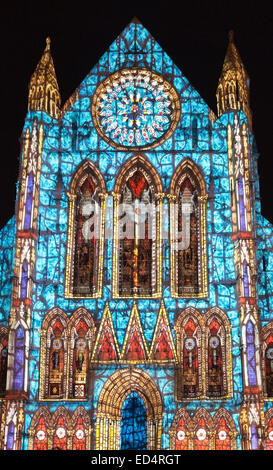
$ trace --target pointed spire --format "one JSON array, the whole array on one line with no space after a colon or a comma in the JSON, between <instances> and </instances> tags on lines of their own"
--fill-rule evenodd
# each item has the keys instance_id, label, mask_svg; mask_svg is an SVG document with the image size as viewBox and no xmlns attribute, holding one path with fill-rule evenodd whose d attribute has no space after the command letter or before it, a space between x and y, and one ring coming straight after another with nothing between
<instances>
[{"instance_id":1,"label":"pointed spire","mask_svg":"<svg viewBox=\"0 0 273 470\"><path fill-rule=\"evenodd\" d=\"M46 46L43 54L31 78L29 86L28 108L29 110L44 111L54 118L58 119L60 110L61 100L59 89L52 57L50 49L50 38L46 37Z\"/></svg>"},{"instance_id":2,"label":"pointed spire","mask_svg":"<svg viewBox=\"0 0 273 470\"><path fill-rule=\"evenodd\" d=\"M224 113L231 110L243 110L248 118L250 125L252 125L252 113L250 107L249 84L249 78L234 41L234 32L231 30L228 35L229 41L221 75L219 79L218 86L216 94L217 100L218 116L220 116Z\"/></svg>"}]
</instances>

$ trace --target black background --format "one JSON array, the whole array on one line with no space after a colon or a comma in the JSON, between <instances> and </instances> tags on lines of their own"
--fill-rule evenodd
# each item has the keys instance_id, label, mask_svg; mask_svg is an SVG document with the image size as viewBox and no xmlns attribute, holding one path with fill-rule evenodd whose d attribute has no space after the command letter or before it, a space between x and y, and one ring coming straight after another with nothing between
<instances>
[{"instance_id":1,"label":"black background","mask_svg":"<svg viewBox=\"0 0 273 470\"><path fill-rule=\"evenodd\" d=\"M235 33L235 41L250 78L254 133L260 155L259 168L263 215L273 223L273 163L272 141L273 127L273 69L272 65L273 23L273 2L269 0L244 1L240 0L203 1L197 0L117 1L75 1L71 3L60 1L10 1L1 4L0 19L1 61L1 124L0 128L1 154L0 191L0 228L14 215L15 185L17 179L20 148L20 138L27 109L28 83L45 47L45 38L51 36L51 49L63 103L71 95L98 60L133 17L138 17L212 109L216 112L216 101L215 94L228 42L228 30L233 29Z\"/></svg>"}]
</instances>

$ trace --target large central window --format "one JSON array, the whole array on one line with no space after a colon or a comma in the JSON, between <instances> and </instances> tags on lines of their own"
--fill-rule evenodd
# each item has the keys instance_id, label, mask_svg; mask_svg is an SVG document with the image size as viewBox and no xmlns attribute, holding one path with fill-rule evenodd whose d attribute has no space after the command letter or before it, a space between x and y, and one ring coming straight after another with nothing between
<instances>
[{"instance_id":1,"label":"large central window","mask_svg":"<svg viewBox=\"0 0 273 470\"><path fill-rule=\"evenodd\" d=\"M150 163L140 155L129 160L118 177L114 194L115 203L114 246L114 297L157 297L159 293L161 280L161 268L160 264L161 246L160 228L161 224L161 202L162 188L158 175Z\"/></svg>"}]
</instances>

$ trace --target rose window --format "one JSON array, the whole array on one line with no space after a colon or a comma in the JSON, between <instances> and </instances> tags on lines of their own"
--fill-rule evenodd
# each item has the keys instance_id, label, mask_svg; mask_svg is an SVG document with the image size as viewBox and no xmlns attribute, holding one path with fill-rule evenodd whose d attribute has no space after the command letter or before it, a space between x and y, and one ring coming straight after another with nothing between
<instances>
[{"instance_id":1,"label":"rose window","mask_svg":"<svg viewBox=\"0 0 273 470\"><path fill-rule=\"evenodd\" d=\"M111 75L100 84L93 98L92 111L93 119L98 132L109 143L119 149L129 148L132 150L149 148L158 145L169 137L176 127L180 114L180 107L178 95L174 87L160 75L145 69L125 69Z\"/></svg>"}]
</instances>

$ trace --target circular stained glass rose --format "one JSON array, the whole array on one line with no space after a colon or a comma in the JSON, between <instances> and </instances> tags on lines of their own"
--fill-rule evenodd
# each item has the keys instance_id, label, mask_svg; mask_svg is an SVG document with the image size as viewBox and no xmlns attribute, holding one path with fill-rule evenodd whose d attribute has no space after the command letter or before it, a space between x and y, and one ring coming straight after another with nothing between
<instances>
[{"instance_id":1,"label":"circular stained glass rose","mask_svg":"<svg viewBox=\"0 0 273 470\"><path fill-rule=\"evenodd\" d=\"M205 440L207 433L206 435L206 430L202 428L200 428L197 432L196 434L199 441L201 441Z\"/></svg>"},{"instance_id":2,"label":"circular stained glass rose","mask_svg":"<svg viewBox=\"0 0 273 470\"><path fill-rule=\"evenodd\" d=\"M60 427L56 430L56 434L59 439L61 439L65 437L66 433L66 432L65 428L61 427Z\"/></svg>"},{"instance_id":3,"label":"circular stained glass rose","mask_svg":"<svg viewBox=\"0 0 273 470\"><path fill-rule=\"evenodd\" d=\"M219 345L219 338L216 336L212 336L209 341L209 344L212 349L216 349Z\"/></svg>"},{"instance_id":4,"label":"circular stained glass rose","mask_svg":"<svg viewBox=\"0 0 273 470\"><path fill-rule=\"evenodd\" d=\"M267 349L266 352L266 356L269 360L273 360L273 348L271 347Z\"/></svg>"},{"instance_id":5,"label":"circular stained glass rose","mask_svg":"<svg viewBox=\"0 0 273 470\"><path fill-rule=\"evenodd\" d=\"M78 429L75 434L77 439L80 440L84 438L84 431L82 429Z\"/></svg>"},{"instance_id":6,"label":"circular stained glass rose","mask_svg":"<svg viewBox=\"0 0 273 470\"><path fill-rule=\"evenodd\" d=\"M44 440L45 438L45 432L43 430L39 430L36 434L37 439L40 441Z\"/></svg>"},{"instance_id":7,"label":"circular stained glass rose","mask_svg":"<svg viewBox=\"0 0 273 470\"><path fill-rule=\"evenodd\" d=\"M177 124L180 114L180 102L176 91L170 83L157 73L144 69L132 68L117 72L106 78L99 86L94 95L92 106L92 114L95 126L100 135L109 143L119 149L129 148L133 150L150 148L160 144L172 134Z\"/></svg>"},{"instance_id":8,"label":"circular stained glass rose","mask_svg":"<svg viewBox=\"0 0 273 470\"><path fill-rule=\"evenodd\" d=\"M180 441L184 440L186 435L185 436L185 432L183 430L179 430L177 433L177 439Z\"/></svg>"},{"instance_id":9,"label":"circular stained glass rose","mask_svg":"<svg viewBox=\"0 0 273 470\"><path fill-rule=\"evenodd\" d=\"M227 435L226 431L224 430L220 430L218 434L219 440L224 441L226 439Z\"/></svg>"},{"instance_id":10,"label":"circular stained glass rose","mask_svg":"<svg viewBox=\"0 0 273 470\"><path fill-rule=\"evenodd\" d=\"M195 345L195 340L192 338L187 338L185 341L185 347L188 351L192 351L194 349Z\"/></svg>"}]
</instances>

